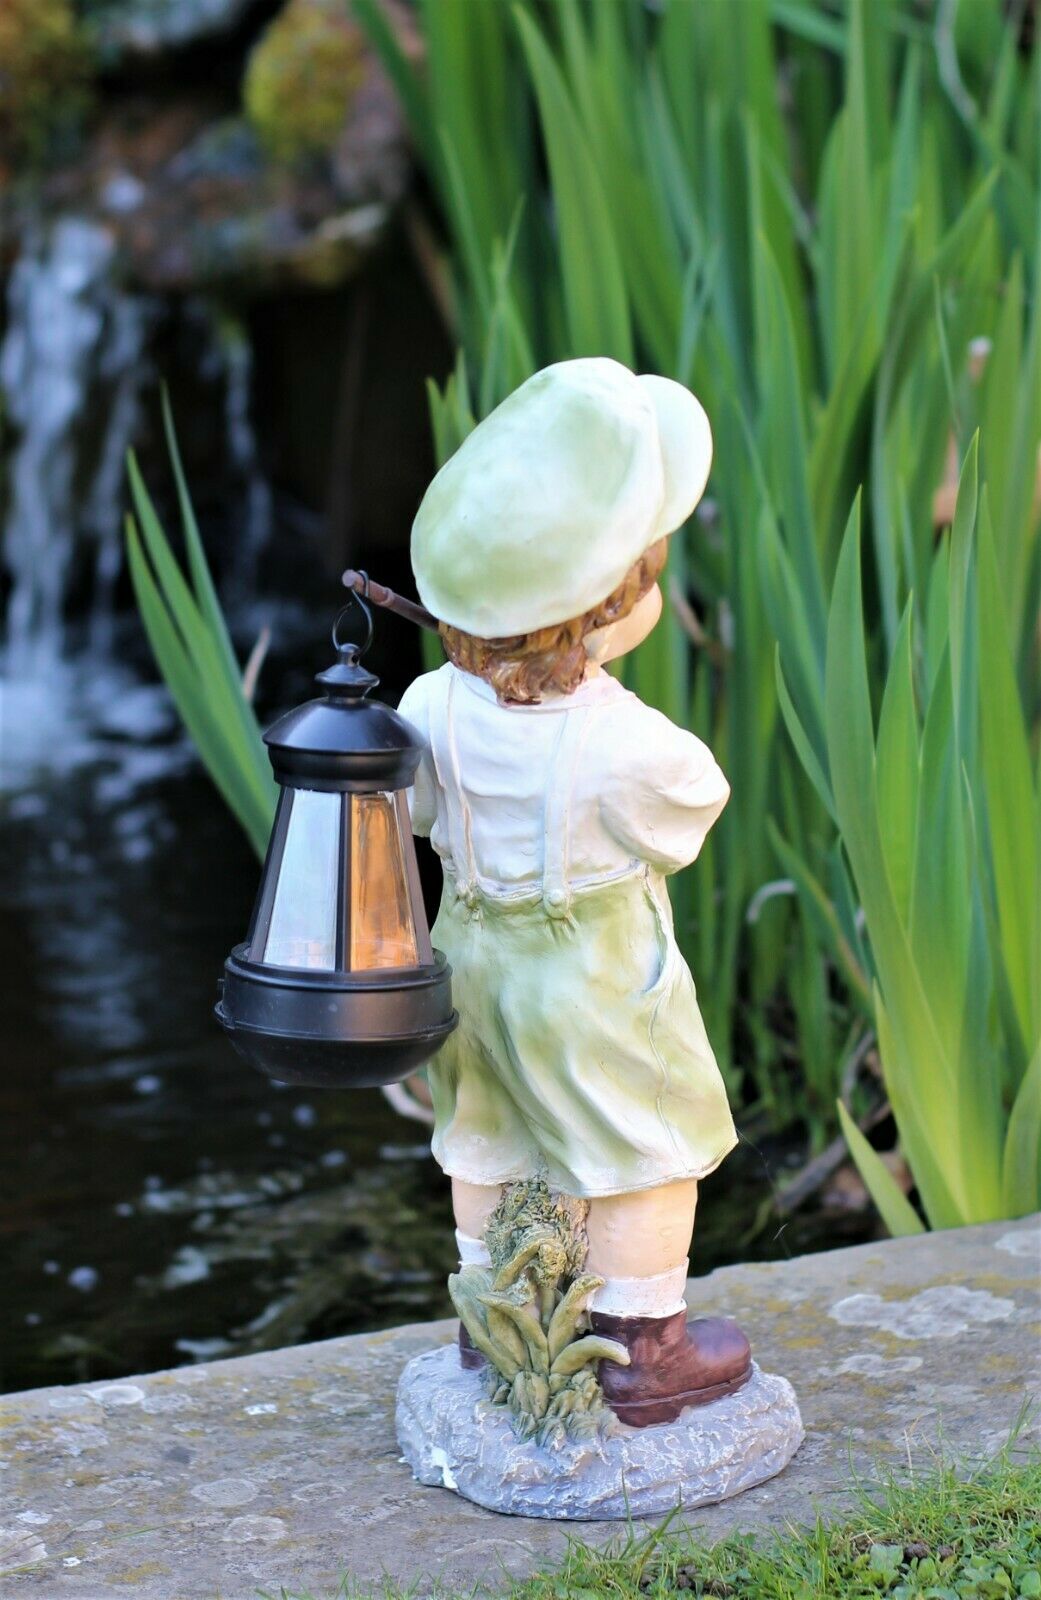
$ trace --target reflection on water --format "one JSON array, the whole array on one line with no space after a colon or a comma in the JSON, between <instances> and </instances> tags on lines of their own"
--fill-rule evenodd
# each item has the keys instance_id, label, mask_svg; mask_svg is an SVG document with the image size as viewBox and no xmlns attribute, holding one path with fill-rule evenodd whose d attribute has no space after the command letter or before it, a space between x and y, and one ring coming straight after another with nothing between
<instances>
[{"instance_id":1,"label":"reflection on water","mask_svg":"<svg viewBox=\"0 0 1041 1600\"><path fill-rule=\"evenodd\" d=\"M428 1154L425 1129L398 1116L376 1090L339 1094L274 1087L239 1062L211 1015L223 957L246 927L259 869L241 834L192 757L161 692L121 671L67 667L34 688L7 689L1 716L5 822L0 832L0 1222L5 1270L0 1319L0 1382L7 1388L107 1377L449 1313L444 1279L455 1263L447 1184ZM694 1258L699 1271L723 1261L845 1242L833 1222L755 1233L755 1219L769 1193L763 1160L746 1148L731 1158L706 1195Z\"/></svg>"}]
</instances>

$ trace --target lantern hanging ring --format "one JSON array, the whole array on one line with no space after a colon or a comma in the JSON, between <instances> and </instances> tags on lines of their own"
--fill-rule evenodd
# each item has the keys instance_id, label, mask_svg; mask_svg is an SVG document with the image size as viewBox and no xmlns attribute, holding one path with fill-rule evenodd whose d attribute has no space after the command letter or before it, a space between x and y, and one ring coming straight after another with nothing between
<instances>
[{"instance_id":1,"label":"lantern hanging ring","mask_svg":"<svg viewBox=\"0 0 1041 1600\"><path fill-rule=\"evenodd\" d=\"M372 614L369 606L358 591L351 589L348 593L348 602L338 613L334 622L331 635L333 644L338 653L356 661L366 654L372 642L374 631ZM351 639L342 637L342 631L347 619L354 620L351 614L359 611L364 619L365 631L363 642L359 643ZM366 587L366 598L368 579L365 573Z\"/></svg>"}]
</instances>

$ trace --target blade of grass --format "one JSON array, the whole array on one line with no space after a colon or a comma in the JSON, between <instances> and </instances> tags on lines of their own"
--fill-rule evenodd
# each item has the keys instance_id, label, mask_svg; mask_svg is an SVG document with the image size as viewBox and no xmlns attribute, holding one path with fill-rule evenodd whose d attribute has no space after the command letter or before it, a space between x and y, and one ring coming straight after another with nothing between
<instances>
[{"instance_id":1,"label":"blade of grass","mask_svg":"<svg viewBox=\"0 0 1041 1600\"><path fill-rule=\"evenodd\" d=\"M979 596L979 647L982 771L988 818L995 901L1001 936L1001 955L1021 1034L1021 1048L1026 1056L1041 1033L1041 912L1036 891L1041 871L1037 800L1034 793L1027 730L1008 646L1009 628L989 518L981 518L978 542Z\"/></svg>"},{"instance_id":2,"label":"blade of grass","mask_svg":"<svg viewBox=\"0 0 1041 1600\"><path fill-rule=\"evenodd\" d=\"M609 355L631 367L634 358L628 299L611 217L599 177L562 75L536 24L524 11L513 8L536 94L555 196L561 265L571 355Z\"/></svg>"},{"instance_id":3,"label":"blade of grass","mask_svg":"<svg viewBox=\"0 0 1041 1600\"><path fill-rule=\"evenodd\" d=\"M150 572L135 522L128 516L126 532L130 572L140 612L160 670L184 722L212 778L246 832L258 856L264 855L274 809L265 808L229 748L227 724L214 712L204 680L199 677L171 619L157 585Z\"/></svg>"},{"instance_id":4,"label":"blade of grass","mask_svg":"<svg viewBox=\"0 0 1041 1600\"><path fill-rule=\"evenodd\" d=\"M219 713L244 782L253 792L260 808L273 807L274 784L254 713L243 692L241 678L221 619L219 635L205 616L173 556L132 452L128 459L128 473L141 539L154 569L164 601L189 658L200 679L205 685L208 699ZM208 584L209 576L199 546L195 561L201 561Z\"/></svg>"},{"instance_id":5,"label":"blade of grass","mask_svg":"<svg viewBox=\"0 0 1041 1600\"><path fill-rule=\"evenodd\" d=\"M836 1104L842 1130L858 1170L890 1234L895 1237L914 1235L924 1231L923 1223L892 1175L852 1118L841 1100Z\"/></svg>"}]
</instances>

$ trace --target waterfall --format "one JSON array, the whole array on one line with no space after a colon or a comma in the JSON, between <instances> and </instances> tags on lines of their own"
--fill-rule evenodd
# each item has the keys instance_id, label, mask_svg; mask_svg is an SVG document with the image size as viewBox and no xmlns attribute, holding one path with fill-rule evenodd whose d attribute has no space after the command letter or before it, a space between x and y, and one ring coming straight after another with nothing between
<instances>
[{"instance_id":1,"label":"waterfall","mask_svg":"<svg viewBox=\"0 0 1041 1600\"><path fill-rule=\"evenodd\" d=\"M8 613L8 667L12 677L36 674L61 655L65 601L80 538L90 538L95 546L96 603L103 609L119 568L124 453L136 426L140 390L145 376L143 353L155 303L148 297L123 292L115 280L115 246L111 233L94 222L68 215L28 242L12 270L8 292L8 330L0 351L0 391L5 422L12 426L17 439L9 461L8 509L3 536L3 559L12 584Z\"/></svg>"},{"instance_id":2,"label":"waterfall","mask_svg":"<svg viewBox=\"0 0 1041 1600\"><path fill-rule=\"evenodd\" d=\"M46 683L56 686L64 647L65 615L70 592L90 594L90 656L96 667L111 653L114 591L123 566L122 516L126 503L125 456L140 433L143 401L154 399L157 377L149 349L158 323L172 309L157 296L123 286L118 247L110 229L84 217L65 216L27 238L9 278L7 331L0 347L0 421L9 440L1 481L6 512L0 536L0 559L10 581L5 666L8 733L14 712L13 685L30 708ZM253 598L258 561L272 530L272 494L263 475L251 416L252 352L245 326L233 316L201 297L189 297L173 314L195 324L197 375L213 391L233 502L227 588L236 605ZM35 727L37 711L30 709L26 722Z\"/></svg>"}]
</instances>

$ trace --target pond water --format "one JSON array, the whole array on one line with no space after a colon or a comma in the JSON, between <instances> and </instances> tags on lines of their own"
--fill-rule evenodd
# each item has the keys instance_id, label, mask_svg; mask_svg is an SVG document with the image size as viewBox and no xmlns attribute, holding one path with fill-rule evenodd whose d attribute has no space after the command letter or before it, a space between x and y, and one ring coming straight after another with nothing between
<instances>
[{"instance_id":1,"label":"pond water","mask_svg":"<svg viewBox=\"0 0 1041 1600\"><path fill-rule=\"evenodd\" d=\"M428 1153L426 1127L400 1116L376 1090L343 1094L274 1088L235 1057L211 1015L224 955L245 931L257 879L258 863L201 770L143 656L137 666L56 666L35 686L8 686L3 711L4 826L0 830L0 969L4 999L0 1026L0 1221L6 1271L0 1316L0 1382L6 1389L114 1376L449 1313L444 1279L454 1265L448 1186ZM799 1156L793 1151L763 1154L746 1145L727 1163L706 1194L695 1259L698 1270L741 1257L781 1255L864 1236L864 1221L820 1218L756 1228L774 1167ZM309 672L321 664L321 627L281 618L281 635L318 640L264 672L290 700L305 697ZM389 699L399 692L412 662L387 671Z\"/></svg>"}]
</instances>

